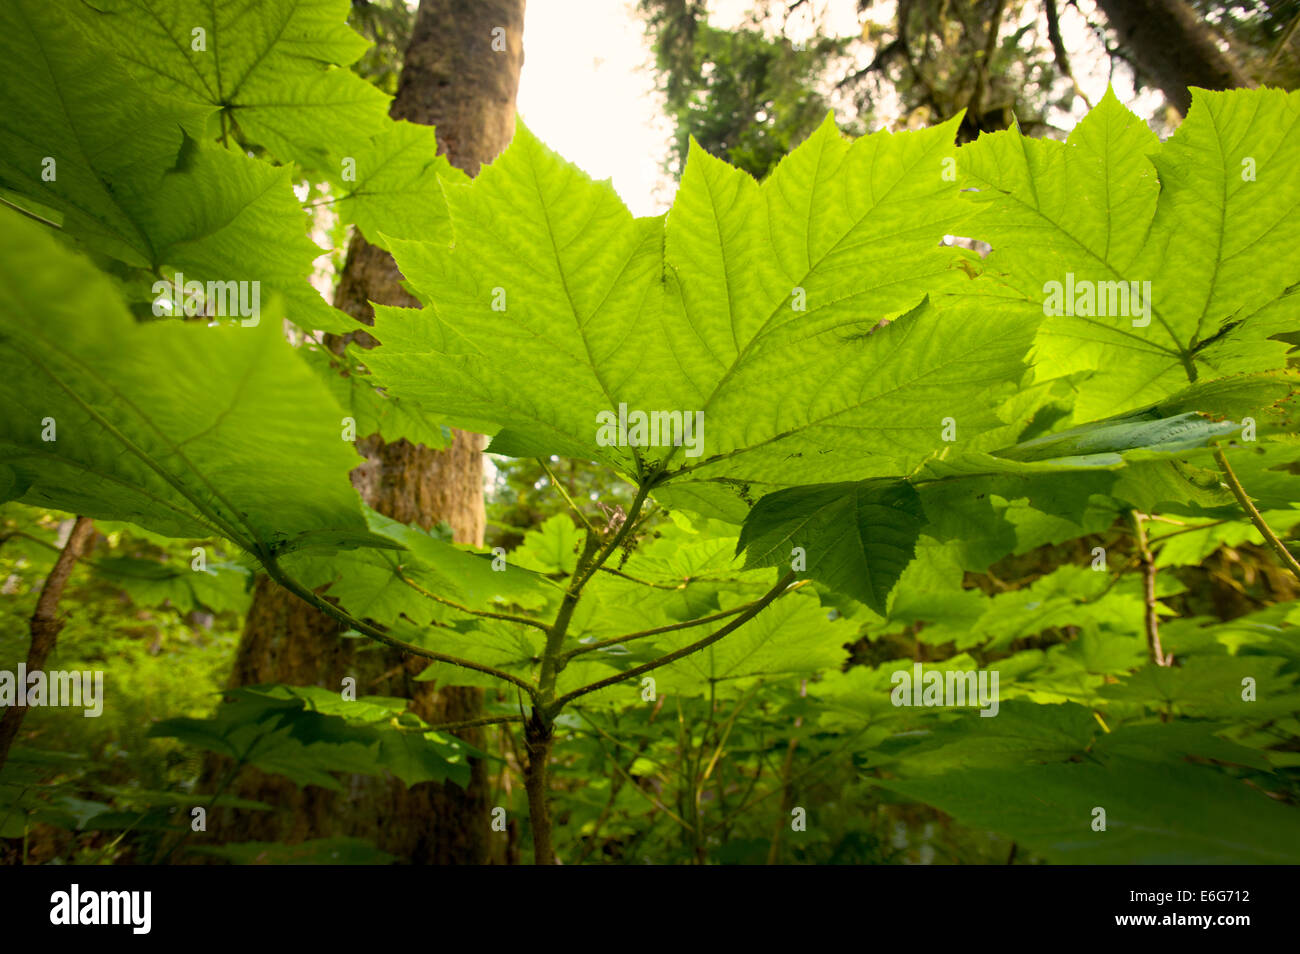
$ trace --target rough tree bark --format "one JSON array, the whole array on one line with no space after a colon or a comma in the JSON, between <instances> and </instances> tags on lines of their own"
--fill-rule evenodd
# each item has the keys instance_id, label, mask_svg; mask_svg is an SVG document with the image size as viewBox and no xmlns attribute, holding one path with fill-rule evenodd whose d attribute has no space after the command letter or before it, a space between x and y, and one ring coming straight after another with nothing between
<instances>
[{"instance_id":1,"label":"rough tree bark","mask_svg":"<svg viewBox=\"0 0 1300 954\"><path fill-rule=\"evenodd\" d=\"M60 599L77 561L93 540L94 528L91 518L77 516L74 521L67 540L44 582L34 611L29 622L30 645L26 663L27 673L43 670L48 657L55 647L58 635L64 624L58 613ZM26 713L27 706L15 704L6 708L0 720L0 769L5 765L11 747L19 732Z\"/></svg>"},{"instance_id":2,"label":"rough tree bark","mask_svg":"<svg viewBox=\"0 0 1300 954\"><path fill-rule=\"evenodd\" d=\"M1252 85L1233 56L1221 50L1213 32L1183 0L1097 0L1097 4L1140 70L1162 91L1169 102L1185 116L1191 104L1189 86L1220 90Z\"/></svg>"},{"instance_id":3,"label":"rough tree bark","mask_svg":"<svg viewBox=\"0 0 1300 954\"><path fill-rule=\"evenodd\" d=\"M407 789L400 781L352 777L340 795L310 786L300 789L282 778L246 769L230 793L276 805L277 812L221 812L214 814L212 839L219 841L267 840L293 843L312 838L353 835L372 839L380 848L412 863L483 863L490 860L492 844L485 767L475 762L469 789L426 783ZM422 0L405 56L398 92L389 111L393 118L437 126L438 151L471 176L503 150L513 136L516 91L522 60L524 0ZM412 681L425 662L338 638L339 625L264 578L258 582L229 685L275 682L340 689L344 676L355 676L358 693L408 697L413 711L432 723L472 718L480 710L481 690L455 688L436 692L430 683ZM356 442L365 460L352 474L352 482L369 506L391 518L428 527L439 521L450 523L457 541L482 545L485 525L481 436L456 431L452 447L440 453L402 440L387 444L374 434ZM357 234L353 238L336 295L336 305L366 325L373 325L372 301L393 305L420 306L400 285L401 276L392 257ZM206 773L211 787L227 768L212 760ZM361 330L352 336L360 347L374 347L374 339ZM459 733L470 743L481 744L480 730ZM347 341L333 338L328 345L338 351Z\"/></svg>"}]
</instances>

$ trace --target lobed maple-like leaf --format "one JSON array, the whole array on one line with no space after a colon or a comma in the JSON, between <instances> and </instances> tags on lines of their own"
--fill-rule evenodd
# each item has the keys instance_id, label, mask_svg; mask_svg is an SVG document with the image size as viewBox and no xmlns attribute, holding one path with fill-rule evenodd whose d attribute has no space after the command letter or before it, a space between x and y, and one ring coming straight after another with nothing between
<instances>
[{"instance_id":1,"label":"lobed maple-like leaf","mask_svg":"<svg viewBox=\"0 0 1300 954\"><path fill-rule=\"evenodd\" d=\"M987 263L989 273L1041 307L1059 282L1063 299L1071 281L1079 314L1057 313L1045 319L1035 347L1035 374L1039 380L1080 372L1088 374L1076 397L1076 412L1085 421L1158 401L1192 383L1235 373L1285 367L1286 344L1269 337L1297 326L1289 290L1300 281L1294 249L1300 238L1300 145L1300 94L1271 90L1216 92L1193 90L1193 106L1175 134L1164 144L1110 92L1075 128L1065 142L1029 139L1015 129L986 135L959 150L959 165L978 211L970 226L973 234L994 246ZM1120 286L1149 283L1149 314L1141 314L1130 300L1129 313L1120 314ZM1085 305L1086 287L1097 292L1092 306Z\"/></svg>"},{"instance_id":2,"label":"lobed maple-like leaf","mask_svg":"<svg viewBox=\"0 0 1300 954\"><path fill-rule=\"evenodd\" d=\"M430 242L451 240L451 225L442 189L442 181L463 185L469 178L438 153L434 127L400 121L390 123L369 141L351 149L351 154L342 157L336 183L339 193L336 208L343 220L354 222L371 243L387 248L388 236ZM347 176L341 172L346 162Z\"/></svg>"},{"instance_id":3,"label":"lobed maple-like leaf","mask_svg":"<svg viewBox=\"0 0 1300 954\"><path fill-rule=\"evenodd\" d=\"M316 169L326 165L327 142L363 142L385 126L388 97L346 67L363 53L368 43L346 24L349 0L259 0L253 3L213 3L206 0L92 0L97 14L86 18L87 27L115 49L134 78L154 91L216 109L220 136L227 139L236 127L244 141L263 146L280 159Z\"/></svg>"},{"instance_id":4,"label":"lobed maple-like leaf","mask_svg":"<svg viewBox=\"0 0 1300 954\"><path fill-rule=\"evenodd\" d=\"M93 251L111 256L129 267L127 287L133 301L143 304L152 301L154 281L181 273L187 281L258 282L263 300L278 291L290 305L290 317L304 328L343 331L356 327L352 319L330 307L308 281L319 249L305 234L306 218L293 195L288 171L204 143L203 126L212 108L147 91L134 82L112 52L96 44L67 9L30 0L15 0L0 7L0 55L9 66L0 76L0 96L6 105L0 127L0 185L40 208L55 211L63 232Z\"/></svg>"},{"instance_id":5,"label":"lobed maple-like leaf","mask_svg":"<svg viewBox=\"0 0 1300 954\"><path fill-rule=\"evenodd\" d=\"M957 227L965 208L942 172L953 151L951 124L916 133L878 134L848 144L828 121L762 184L695 148L667 218L634 219L614 194L550 152L522 125L509 149L470 185L446 187L455 243L393 243L394 255L425 309L377 308L376 335L384 344L366 361L386 389L442 411L451 423L496 434L492 449L511 455L561 454L598 460L658 485L657 496L738 519L762 491L828 478L905 473L940 447L945 417L955 417L964 439L973 442L1005 426L998 407L1018 381L1038 316L1024 303L997 294L941 294L971 284L958 264L967 253L940 245L944 232ZM601 431L601 416L621 410L678 413L698 429L634 448Z\"/></svg>"}]
</instances>

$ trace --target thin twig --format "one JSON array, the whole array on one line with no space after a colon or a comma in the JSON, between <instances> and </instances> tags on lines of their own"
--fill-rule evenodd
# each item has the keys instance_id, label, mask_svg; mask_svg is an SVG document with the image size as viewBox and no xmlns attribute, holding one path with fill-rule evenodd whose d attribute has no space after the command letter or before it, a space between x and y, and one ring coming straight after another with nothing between
<instances>
[{"instance_id":1,"label":"thin twig","mask_svg":"<svg viewBox=\"0 0 1300 954\"><path fill-rule=\"evenodd\" d=\"M1055 0L1045 0L1045 9L1048 27L1048 34L1058 68L1063 75L1070 80L1076 95L1082 99L1090 111L1093 105L1080 86L1071 68L1061 34L1058 11Z\"/></svg>"},{"instance_id":2,"label":"thin twig","mask_svg":"<svg viewBox=\"0 0 1300 954\"><path fill-rule=\"evenodd\" d=\"M435 731L444 732L461 729L507 723L521 723L525 718L521 715L515 715L487 717L433 725L420 729L421 732Z\"/></svg>"},{"instance_id":3,"label":"thin twig","mask_svg":"<svg viewBox=\"0 0 1300 954\"><path fill-rule=\"evenodd\" d=\"M577 655L628 642L633 640L708 624L746 611L753 604L748 604L704 617L627 634L592 643L582 644L563 654L561 658L567 661Z\"/></svg>"},{"instance_id":4,"label":"thin twig","mask_svg":"<svg viewBox=\"0 0 1300 954\"><path fill-rule=\"evenodd\" d=\"M617 576L637 584L655 588L671 590L677 590L684 589L691 580L685 579L680 583L658 583L637 578L630 575L622 571L609 567L600 567L599 571Z\"/></svg>"},{"instance_id":5,"label":"thin twig","mask_svg":"<svg viewBox=\"0 0 1300 954\"><path fill-rule=\"evenodd\" d=\"M1129 512L1130 520L1135 534L1137 550L1141 561L1144 584L1144 619L1147 642L1152 661L1158 666L1169 666L1173 659L1164 655L1159 638L1155 588L1156 570L1143 524L1144 516L1135 510Z\"/></svg>"},{"instance_id":6,"label":"thin twig","mask_svg":"<svg viewBox=\"0 0 1300 954\"><path fill-rule=\"evenodd\" d=\"M1300 580L1300 562L1288 550L1280 539L1267 524L1245 491L1230 465L1222 449L1216 447L1214 457L1222 472L1227 485L1254 525L1277 555L1296 577Z\"/></svg>"},{"instance_id":7,"label":"thin twig","mask_svg":"<svg viewBox=\"0 0 1300 954\"><path fill-rule=\"evenodd\" d=\"M396 638L379 628L354 617L338 606L322 598L297 580L287 575L274 560L264 561L263 566L269 576L286 589L326 615L354 629L375 641L420 657L487 674L518 687L528 694L530 698L536 700L537 690L535 686L512 674L484 665L445 654L432 651Z\"/></svg>"},{"instance_id":8,"label":"thin twig","mask_svg":"<svg viewBox=\"0 0 1300 954\"><path fill-rule=\"evenodd\" d=\"M635 520L647 500L652 484L652 480L648 479L640 485L621 526L615 535L600 549L582 574L575 579L568 589L575 593L580 592L587 582L602 566L612 553L618 549L631 531Z\"/></svg>"},{"instance_id":9,"label":"thin twig","mask_svg":"<svg viewBox=\"0 0 1300 954\"><path fill-rule=\"evenodd\" d=\"M401 581L426 598L470 615L510 622L533 627L548 632L549 624L527 617L482 610L476 610L462 605L425 589L404 575L398 574Z\"/></svg>"},{"instance_id":10,"label":"thin twig","mask_svg":"<svg viewBox=\"0 0 1300 954\"><path fill-rule=\"evenodd\" d=\"M1263 73L1265 81L1270 81L1275 66L1282 52L1289 44L1300 22L1300 13L1296 14L1285 29L1265 64Z\"/></svg>"},{"instance_id":11,"label":"thin twig","mask_svg":"<svg viewBox=\"0 0 1300 954\"><path fill-rule=\"evenodd\" d=\"M544 459L536 458L539 464L548 478L551 484L563 498L589 532L596 532L594 528L583 511L579 508L563 485L558 479Z\"/></svg>"},{"instance_id":12,"label":"thin twig","mask_svg":"<svg viewBox=\"0 0 1300 954\"><path fill-rule=\"evenodd\" d=\"M0 204L5 206L37 222L56 229L62 229L61 225L36 214L16 204L1 196L0 197Z\"/></svg>"},{"instance_id":13,"label":"thin twig","mask_svg":"<svg viewBox=\"0 0 1300 954\"><path fill-rule=\"evenodd\" d=\"M557 712L567 703L579 697L636 677L695 653L726 636L754 617L766 606L785 593L795 578L795 573L791 571L782 577L772 589L742 614L710 635L666 655L623 672L572 691L556 699L551 705L551 711Z\"/></svg>"}]
</instances>

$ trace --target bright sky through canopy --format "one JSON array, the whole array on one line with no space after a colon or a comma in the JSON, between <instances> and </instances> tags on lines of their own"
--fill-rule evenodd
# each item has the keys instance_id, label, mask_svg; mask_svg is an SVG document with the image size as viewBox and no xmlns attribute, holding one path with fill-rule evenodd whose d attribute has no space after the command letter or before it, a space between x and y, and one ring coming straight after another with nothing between
<instances>
[{"instance_id":1,"label":"bright sky through canopy","mask_svg":"<svg viewBox=\"0 0 1300 954\"><path fill-rule=\"evenodd\" d=\"M676 186L663 171L672 129L663 111L662 95L655 89L654 56L634 0L529 0L526 7L525 58L518 95L519 113L544 142L597 179L612 178L616 190L635 215L657 215L669 206ZM1110 78L1107 61L1079 12L1069 6L1061 17L1068 48L1073 49L1077 78L1093 102L1100 99ZM859 32L855 3L822 1L816 5L824 30L843 36ZM1122 69L1113 78L1119 98L1139 115L1150 119L1164 98L1152 89L1134 97L1130 76ZM750 7L748 0L714 0L709 5L710 21L720 26L740 25ZM1087 111L1084 102L1076 100L1074 115L1054 114L1055 123L1067 132ZM795 15L785 29L790 37L807 36L812 30L807 16ZM895 15L891 3L875 7L872 19L888 21ZM1008 21L1003 32L1019 31L1024 24Z\"/></svg>"},{"instance_id":2,"label":"bright sky through canopy","mask_svg":"<svg viewBox=\"0 0 1300 954\"><path fill-rule=\"evenodd\" d=\"M525 56L518 96L518 112L544 142L598 180L612 177L615 188L635 215L654 215L667 209L674 188L662 170L671 133L653 77L653 55L645 35L644 21L636 15L634 0L529 0L526 7Z\"/></svg>"}]
</instances>

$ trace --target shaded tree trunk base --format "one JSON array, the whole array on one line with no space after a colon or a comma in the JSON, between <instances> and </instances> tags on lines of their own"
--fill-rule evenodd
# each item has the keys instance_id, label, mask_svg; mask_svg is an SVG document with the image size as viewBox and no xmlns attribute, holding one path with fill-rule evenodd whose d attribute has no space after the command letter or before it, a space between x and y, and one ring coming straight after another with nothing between
<instances>
[{"instance_id":1,"label":"shaded tree trunk base","mask_svg":"<svg viewBox=\"0 0 1300 954\"><path fill-rule=\"evenodd\" d=\"M315 838L346 836L366 838L402 861L415 864L488 863L492 860L485 765L474 759L468 790L452 784L423 783L408 788L397 779L353 775L343 777L344 792L334 792L314 786L299 787L285 778L246 766L226 793L262 801L275 807L276 812L218 809L211 814L207 834L191 836L190 844L272 840L292 844ZM339 623L308 607L264 577L259 582L230 683L232 687L278 682L293 685L312 685L341 693L345 676L355 678L357 694L409 697L411 710L431 724L474 717L480 709L482 690L463 688L436 690L433 683L413 680L428 662L358 640L340 638ZM201 789L214 792L229 772L233 762L214 755L205 761ZM456 732L469 745L483 746L481 728Z\"/></svg>"}]
</instances>

